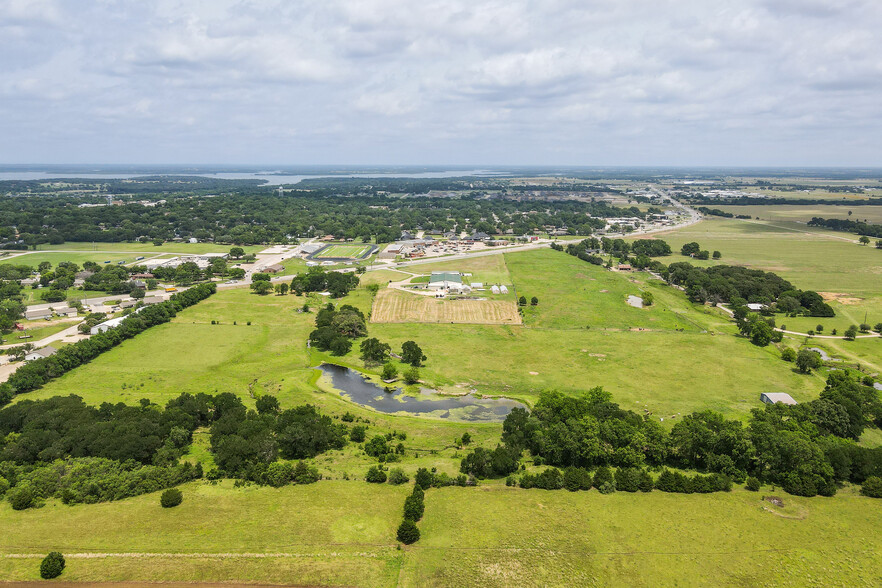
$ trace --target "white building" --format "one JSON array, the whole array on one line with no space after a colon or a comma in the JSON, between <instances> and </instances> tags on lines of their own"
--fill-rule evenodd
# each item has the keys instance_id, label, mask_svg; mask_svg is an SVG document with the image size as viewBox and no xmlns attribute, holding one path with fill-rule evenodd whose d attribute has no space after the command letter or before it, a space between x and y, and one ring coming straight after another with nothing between
<instances>
[{"instance_id":1,"label":"white building","mask_svg":"<svg viewBox=\"0 0 882 588\"><path fill-rule=\"evenodd\" d=\"M761 393L760 399L763 403L770 404L781 403L789 405L796 405L797 403L788 393Z\"/></svg>"},{"instance_id":2,"label":"white building","mask_svg":"<svg viewBox=\"0 0 882 588\"><path fill-rule=\"evenodd\" d=\"M96 325L91 328L90 333L91 335L95 335L102 332L105 332L110 329L119 326L123 321L127 317L117 317L106 321Z\"/></svg>"},{"instance_id":3,"label":"white building","mask_svg":"<svg viewBox=\"0 0 882 588\"><path fill-rule=\"evenodd\" d=\"M47 346L37 350L32 351L25 355L25 361L28 362L44 358L49 357L57 353L57 349L51 346Z\"/></svg>"}]
</instances>

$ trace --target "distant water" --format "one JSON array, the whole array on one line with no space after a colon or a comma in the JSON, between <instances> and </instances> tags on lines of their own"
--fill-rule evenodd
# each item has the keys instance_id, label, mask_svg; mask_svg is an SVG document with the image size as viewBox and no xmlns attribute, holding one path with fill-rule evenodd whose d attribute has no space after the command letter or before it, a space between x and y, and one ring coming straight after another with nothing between
<instances>
[{"instance_id":1,"label":"distant water","mask_svg":"<svg viewBox=\"0 0 882 588\"><path fill-rule=\"evenodd\" d=\"M171 170L154 173L112 173L100 172L28 170L16 171L0 171L0 181L8 180L17 181L72 179L128 179L147 176L196 176L229 180L262 180L265 185L285 185L296 184L306 179L333 178L405 178L422 179L468 177L489 177L510 175L506 171L482 169L450 170L409 172L392 171L380 173L335 173L294 175L284 173L280 171L238 172L205 172L178 170Z\"/></svg>"}]
</instances>

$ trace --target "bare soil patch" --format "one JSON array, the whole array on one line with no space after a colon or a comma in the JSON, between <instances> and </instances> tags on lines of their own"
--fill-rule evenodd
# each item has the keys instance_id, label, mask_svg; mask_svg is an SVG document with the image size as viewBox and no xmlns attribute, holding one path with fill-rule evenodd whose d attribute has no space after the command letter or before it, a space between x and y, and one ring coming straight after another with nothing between
<instances>
[{"instance_id":1,"label":"bare soil patch","mask_svg":"<svg viewBox=\"0 0 882 588\"><path fill-rule=\"evenodd\" d=\"M863 299L846 293L826 292L818 292L824 300L828 302L833 301L845 305L850 305L857 304L863 301Z\"/></svg>"}]
</instances>

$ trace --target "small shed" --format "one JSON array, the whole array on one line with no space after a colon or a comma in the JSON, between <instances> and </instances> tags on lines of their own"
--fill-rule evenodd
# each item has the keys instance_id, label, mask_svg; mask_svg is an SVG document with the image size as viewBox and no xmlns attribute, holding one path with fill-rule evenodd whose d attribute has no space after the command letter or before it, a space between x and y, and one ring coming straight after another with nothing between
<instances>
[{"instance_id":1,"label":"small shed","mask_svg":"<svg viewBox=\"0 0 882 588\"><path fill-rule=\"evenodd\" d=\"M618 265L617 268L620 271L631 271L632 269L632 265L623 263Z\"/></svg>"},{"instance_id":2,"label":"small shed","mask_svg":"<svg viewBox=\"0 0 882 588\"><path fill-rule=\"evenodd\" d=\"M788 393L763 393L760 395L760 399L763 403L770 404L781 403L789 405L796 405L797 403Z\"/></svg>"}]
</instances>

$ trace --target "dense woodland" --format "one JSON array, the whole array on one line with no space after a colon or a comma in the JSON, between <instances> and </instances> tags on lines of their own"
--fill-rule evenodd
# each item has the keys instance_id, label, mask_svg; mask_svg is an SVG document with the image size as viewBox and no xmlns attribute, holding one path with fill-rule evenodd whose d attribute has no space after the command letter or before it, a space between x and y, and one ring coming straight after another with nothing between
<instances>
[{"instance_id":1,"label":"dense woodland","mask_svg":"<svg viewBox=\"0 0 882 588\"><path fill-rule=\"evenodd\" d=\"M187 191L158 191L162 184L143 194L144 201L119 196L126 184L115 183L111 187L119 205L106 205L99 192L77 197L70 195L0 195L0 247L25 248L41 243L150 241L194 238L224 243L247 244L286 242L293 238L332 234L339 237L390 242L399 237L403 229L467 230L496 234L510 229L518 235L548 226L565 227L573 234L586 234L605 224L603 218L622 216L645 216L637 207L622 208L587 200L529 200L488 196L486 192L474 191L453 197L428 196L431 190L458 189L472 185L460 180L381 181L341 180L306 181L281 195L269 187L233 184L220 193L208 194L203 187ZM402 196L389 195L400 191Z\"/></svg>"}]
</instances>

